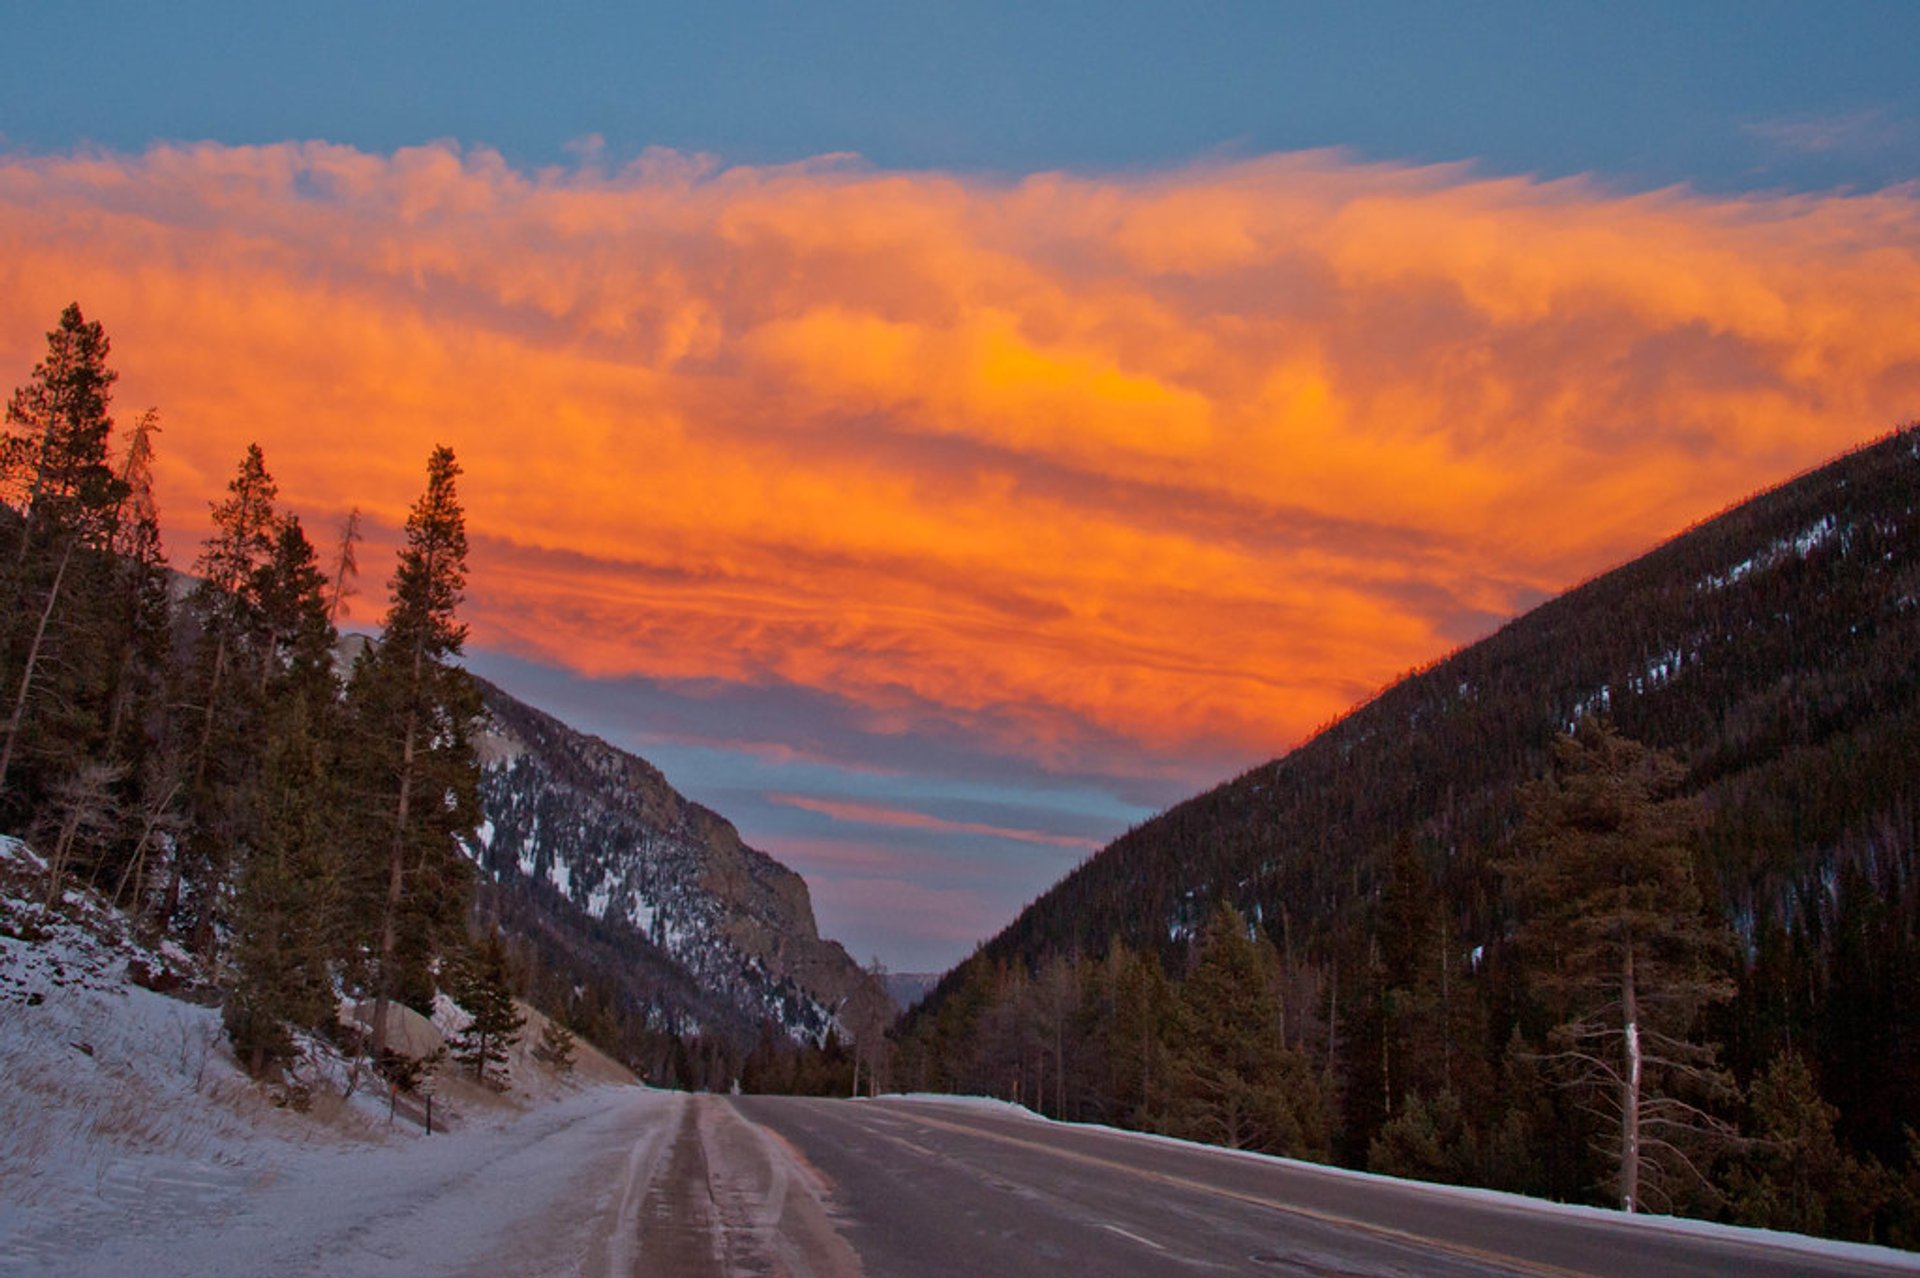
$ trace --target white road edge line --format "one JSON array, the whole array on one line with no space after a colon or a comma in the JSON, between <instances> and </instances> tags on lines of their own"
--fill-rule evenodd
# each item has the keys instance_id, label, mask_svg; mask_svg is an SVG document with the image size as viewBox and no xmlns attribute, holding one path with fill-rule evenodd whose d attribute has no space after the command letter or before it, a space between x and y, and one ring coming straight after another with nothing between
<instances>
[{"instance_id":1,"label":"white road edge line","mask_svg":"<svg viewBox=\"0 0 1920 1278\"><path fill-rule=\"evenodd\" d=\"M1111 1223L1103 1223L1102 1228L1157 1251L1165 1252L1166 1248L1160 1244Z\"/></svg>"}]
</instances>

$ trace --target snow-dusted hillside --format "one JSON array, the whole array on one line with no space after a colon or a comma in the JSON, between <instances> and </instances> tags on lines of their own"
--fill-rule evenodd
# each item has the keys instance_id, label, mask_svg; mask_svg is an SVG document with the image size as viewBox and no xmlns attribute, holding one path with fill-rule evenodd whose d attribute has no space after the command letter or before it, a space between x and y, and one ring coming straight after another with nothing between
<instances>
[{"instance_id":1,"label":"snow-dusted hillside","mask_svg":"<svg viewBox=\"0 0 1920 1278\"><path fill-rule=\"evenodd\" d=\"M562 947L589 933L616 934L625 950L624 988L665 1029L750 1035L768 1017L799 1039L819 1040L837 1019L843 1029L890 1019L886 993L837 944L819 937L805 883L797 874L742 842L730 822L679 795L649 763L569 727L481 681L490 726L481 741L485 768L481 788L486 819L473 841L474 857L493 884L539 912L540 926L527 928L537 942Z\"/></svg>"},{"instance_id":2,"label":"snow-dusted hillside","mask_svg":"<svg viewBox=\"0 0 1920 1278\"><path fill-rule=\"evenodd\" d=\"M471 1244L479 1256L498 1243L485 1226L501 1216L487 1185L471 1184L473 1169L497 1158L516 1158L543 1177L498 1185L524 1209L530 1195L561 1197L580 1170L570 1165L582 1146L533 1150L536 1140L563 1130L596 1131L645 1097L626 1072L581 1042L569 1074L535 1063L531 1053L543 1021L530 1008L528 1029L508 1060L504 1095L465 1081L445 1067L434 1081L437 1134L428 1138L412 1105L391 1113L381 1085L316 1042L289 1075L264 1086L247 1079L233 1059L198 965L171 944L151 949L133 935L124 917L82 890L70 887L55 910L43 908L44 865L24 845L0 836L0 1226L0 1274L376 1272L360 1237L369 1221L387 1221L393 1236L407 1235L406 1204L435 1204L459 1225L415 1238L426 1272L471 1272L451 1250ZM587 1211L608 1188L589 1185L576 1207Z\"/></svg>"}]
</instances>

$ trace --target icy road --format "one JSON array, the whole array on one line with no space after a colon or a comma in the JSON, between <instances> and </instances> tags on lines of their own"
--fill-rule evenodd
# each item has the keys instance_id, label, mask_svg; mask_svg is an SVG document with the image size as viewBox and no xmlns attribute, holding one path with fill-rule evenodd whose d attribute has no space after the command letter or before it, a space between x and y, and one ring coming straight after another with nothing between
<instances>
[{"instance_id":1,"label":"icy road","mask_svg":"<svg viewBox=\"0 0 1920 1278\"><path fill-rule=\"evenodd\" d=\"M173 1160L103 1166L97 1190L12 1216L13 1231L0 1230L0 1269L10 1274L253 1275L646 1275L663 1278L753 1275L896 1278L1205 1274L1418 1275L1501 1274L1686 1275L1920 1272L1920 1257L1717 1228L1644 1221L1478 1193L1413 1186L1121 1133L1047 1123L1005 1108L901 1099L867 1102L692 1096L630 1088L598 1088L503 1122L386 1148L295 1147L192 1165Z\"/></svg>"}]
</instances>

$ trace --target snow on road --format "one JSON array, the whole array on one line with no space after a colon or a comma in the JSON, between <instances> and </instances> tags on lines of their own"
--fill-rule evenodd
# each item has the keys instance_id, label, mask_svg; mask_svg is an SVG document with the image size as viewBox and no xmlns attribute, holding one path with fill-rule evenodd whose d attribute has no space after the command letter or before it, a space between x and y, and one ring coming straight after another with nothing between
<instances>
[{"instance_id":1,"label":"snow on road","mask_svg":"<svg viewBox=\"0 0 1920 1278\"><path fill-rule=\"evenodd\" d=\"M0 1207L0 1273L27 1275L258 1275L626 1275L634 1272L637 1212L659 1156L676 1128L684 1096L635 1088L597 1088L505 1121L399 1144L306 1146L265 1140L229 1142L202 1159L125 1154L104 1160L92 1182L67 1183L28 1206Z\"/></svg>"}]
</instances>

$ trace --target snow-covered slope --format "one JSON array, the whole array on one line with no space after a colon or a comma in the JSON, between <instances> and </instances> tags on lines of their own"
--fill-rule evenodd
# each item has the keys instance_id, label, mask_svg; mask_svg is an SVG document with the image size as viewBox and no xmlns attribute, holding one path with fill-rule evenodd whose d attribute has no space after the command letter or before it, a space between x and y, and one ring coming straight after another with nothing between
<instances>
[{"instance_id":1,"label":"snow-covered slope","mask_svg":"<svg viewBox=\"0 0 1920 1278\"><path fill-rule=\"evenodd\" d=\"M352 1080L343 1060L316 1042L290 1075L263 1086L247 1079L232 1059L209 988L194 961L169 943L152 949L133 936L124 917L81 889L69 888L55 910L43 908L44 866L23 844L0 838L0 1274L374 1272L354 1237L368 1219L393 1215L392 1204L435 1199L482 1225L492 1214L487 1191L464 1183L480 1159L511 1156L543 1134L603 1122L599 1116L641 1094L625 1071L581 1042L568 1074L535 1064L530 1054L542 1022L530 1009L527 1032L510 1056L504 1095L444 1074L435 1080L437 1133L430 1141L405 1107L391 1117L385 1093L364 1071ZM547 1180L501 1187L518 1199L577 1180L570 1151L556 1146L530 1162ZM467 1236L453 1231L419 1240L423 1251L444 1252ZM284 1249L289 1240L311 1244L298 1256Z\"/></svg>"},{"instance_id":2,"label":"snow-covered slope","mask_svg":"<svg viewBox=\"0 0 1920 1278\"><path fill-rule=\"evenodd\" d=\"M624 987L664 1029L731 1033L747 1039L769 1017L798 1039L818 1040L837 1019L842 1027L890 1020L886 994L838 944L819 937L805 883L797 874L742 842L731 823L677 793L651 764L579 732L481 681L490 726L482 740L484 821L473 843L474 857L496 889L516 894L522 907L537 910L540 926L527 928L538 943L563 947L588 935L617 937L624 950Z\"/></svg>"}]
</instances>

